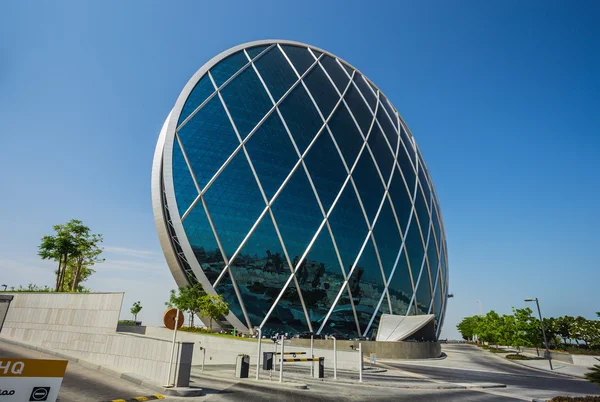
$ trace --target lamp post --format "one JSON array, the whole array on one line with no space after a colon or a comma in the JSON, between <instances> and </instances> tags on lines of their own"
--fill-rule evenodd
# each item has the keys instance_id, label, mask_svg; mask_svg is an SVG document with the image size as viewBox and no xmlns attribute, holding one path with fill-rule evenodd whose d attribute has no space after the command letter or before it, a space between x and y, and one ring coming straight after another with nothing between
<instances>
[{"instance_id":1,"label":"lamp post","mask_svg":"<svg viewBox=\"0 0 600 402\"><path fill-rule=\"evenodd\" d=\"M480 312L480 316L484 315L482 313L482 304L480 300L476 300L476 301L479 305Z\"/></svg>"},{"instance_id":2,"label":"lamp post","mask_svg":"<svg viewBox=\"0 0 600 402\"><path fill-rule=\"evenodd\" d=\"M551 359L551 356L548 345L543 324L543 319L542 317L538 299L537 297L535 298L528 298L523 301L527 302L531 302L535 301L537 306L538 312L540 319L540 324L542 331L545 346L547 354L550 367L551 370L553 370Z\"/></svg>"}]
</instances>

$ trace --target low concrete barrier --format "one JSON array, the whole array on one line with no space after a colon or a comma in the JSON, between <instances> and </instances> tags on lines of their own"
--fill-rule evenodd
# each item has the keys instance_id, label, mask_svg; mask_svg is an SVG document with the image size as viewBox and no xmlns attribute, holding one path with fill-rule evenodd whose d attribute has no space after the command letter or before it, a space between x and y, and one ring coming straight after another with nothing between
<instances>
[{"instance_id":1,"label":"low concrete barrier","mask_svg":"<svg viewBox=\"0 0 600 402\"><path fill-rule=\"evenodd\" d=\"M398 359L421 359L436 358L441 356L441 345L437 342L400 342L355 341L337 340L337 346L338 350L358 350L358 343L362 344L363 355L368 356L372 353L376 354L377 358ZM321 349L333 349L333 340L321 340L314 339L314 347ZM310 339L291 339L289 345L296 346L310 346Z\"/></svg>"},{"instance_id":2,"label":"low concrete barrier","mask_svg":"<svg viewBox=\"0 0 600 402\"><path fill-rule=\"evenodd\" d=\"M577 355L565 353L560 353L550 351L552 361L553 360L560 361L566 363L588 367L594 366L592 365L596 364L600 364L600 361L595 359L600 359L600 356L581 355ZM542 358L546 358L546 349L526 348L521 348L522 352Z\"/></svg>"}]
</instances>

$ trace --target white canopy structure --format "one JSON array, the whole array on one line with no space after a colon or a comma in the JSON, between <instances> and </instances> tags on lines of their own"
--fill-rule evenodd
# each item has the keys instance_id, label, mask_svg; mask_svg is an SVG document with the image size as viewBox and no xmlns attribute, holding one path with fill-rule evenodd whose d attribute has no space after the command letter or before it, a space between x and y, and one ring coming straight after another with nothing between
<instances>
[{"instance_id":1,"label":"white canopy structure","mask_svg":"<svg viewBox=\"0 0 600 402\"><path fill-rule=\"evenodd\" d=\"M434 318L434 314L409 316L403 316L388 314L382 314L376 338L377 341L401 341L406 339L413 335L417 334L417 338L423 338L426 340L431 340L430 331L435 339L435 329L433 328Z\"/></svg>"}]
</instances>

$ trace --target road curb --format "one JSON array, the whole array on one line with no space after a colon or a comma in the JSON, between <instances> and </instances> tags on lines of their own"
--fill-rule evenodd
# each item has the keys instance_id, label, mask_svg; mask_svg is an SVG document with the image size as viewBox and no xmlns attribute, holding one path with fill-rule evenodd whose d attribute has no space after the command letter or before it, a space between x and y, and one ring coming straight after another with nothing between
<instances>
[{"instance_id":1,"label":"road curb","mask_svg":"<svg viewBox=\"0 0 600 402\"><path fill-rule=\"evenodd\" d=\"M281 389L308 389L308 385L304 383L294 382L287 382L279 383L278 381L264 380L257 380L253 378L232 378L216 375L204 373L198 374L193 372L191 375L192 378L205 379L209 380L212 379L216 379L234 384L246 384L250 383L250 384Z\"/></svg>"},{"instance_id":2,"label":"road curb","mask_svg":"<svg viewBox=\"0 0 600 402\"><path fill-rule=\"evenodd\" d=\"M106 375L124 380L149 389L167 396L175 396L186 397L199 396L203 395L202 389L193 387L185 387L166 388L148 380L137 376L133 373L127 372L123 372L76 357L59 352L14 340L6 337L0 336L0 341L51 355L77 363L89 369L101 372Z\"/></svg>"}]
</instances>

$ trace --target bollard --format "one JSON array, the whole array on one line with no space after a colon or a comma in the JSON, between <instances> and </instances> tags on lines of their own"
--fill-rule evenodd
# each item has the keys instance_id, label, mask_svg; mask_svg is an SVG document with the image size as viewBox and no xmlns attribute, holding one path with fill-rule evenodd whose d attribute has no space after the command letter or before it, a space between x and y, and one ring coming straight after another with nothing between
<instances>
[{"instance_id":1,"label":"bollard","mask_svg":"<svg viewBox=\"0 0 600 402\"><path fill-rule=\"evenodd\" d=\"M250 362L250 355L241 354L237 356L236 360L236 364L235 377L238 378L248 378Z\"/></svg>"},{"instance_id":2,"label":"bollard","mask_svg":"<svg viewBox=\"0 0 600 402\"><path fill-rule=\"evenodd\" d=\"M279 382L282 383L283 381L283 364L284 346L284 337L282 334L281 339L281 354L280 365Z\"/></svg>"},{"instance_id":3,"label":"bollard","mask_svg":"<svg viewBox=\"0 0 600 402\"><path fill-rule=\"evenodd\" d=\"M360 342L359 344L359 382L362 383L362 370L363 362L362 349L362 345Z\"/></svg>"},{"instance_id":4,"label":"bollard","mask_svg":"<svg viewBox=\"0 0 600 402\"><path fill-rule=\"evenodd\" d=\"M333 362L334 376L334 380L337 380L337 354L336 343L336 339L333 335L332 337L333 339Z\"/></svg>"},{"instance_id":5,"label":"bollard","mask_svg":"<svg viewBox=\"0 0 600 402\"><path fill-rule=\"evenodd\" d=\"M201 346L200 345L200 349L203 353L202 363L201 370L203 373L204 369L205 359L205 355L206 349Z\"/></svg>"},{"instance_id":6,"label":"bollard","mask_svg":"<svg viewBox=\"0 0 600 402\"><path fill-rule=\"evenodd\" d=\"M263 367L262 365L263 370L266 370L272 372L273 368L273 364L274 354L273 352L263 352Z\"/></svg>"},{"instance_id":7,"label":"bollard","mask_svg":"<svg viewBox=\"0 0 600 402\"><path fill-rule=\"evenodd\" d=\"M311 333L311 344L310 357L313 358L314 358L314 337ZM310 366L311 372L311 376L314 376L314 362L311 362L311 368Z\"/></svg>"},{"instance_id":8,"label":"bollard","mask_svg":"<svg viewBox=\"0 0 600 402\"><path fill-rule=\"evenodd\" d=\"M260 357L261 349L262 331L260 327L258 330L258 339L257 354L256 373L256 380L259 380L260 366Z\"/></svg>"},{"instance_id":9,"label":"bollard","mask_svg":"<svg viewBox=\"0 0 600 402\"><path fill-rule=\"evenodd\" d=\"M324 378L324 358L322 357L318 359L318 367L315 371L313 375L313 378L322 379ZM314 361L312 361L311 364L314 364Z\"/></svg>"},{"instance_id":10,"label":"bollard","mask_svg":"<svg viewBox=\"0 0 600 402\"><path fill-rule=\"evenodd\" d=\"M274 359L276 359L278 346L277 342L278 340L276 337L274 343L275 348L274 357L275 355ZM272 377L272 375L275 370L276 360L272 366L270 376L270 380Z\"/></svg>"}]
</instances>

